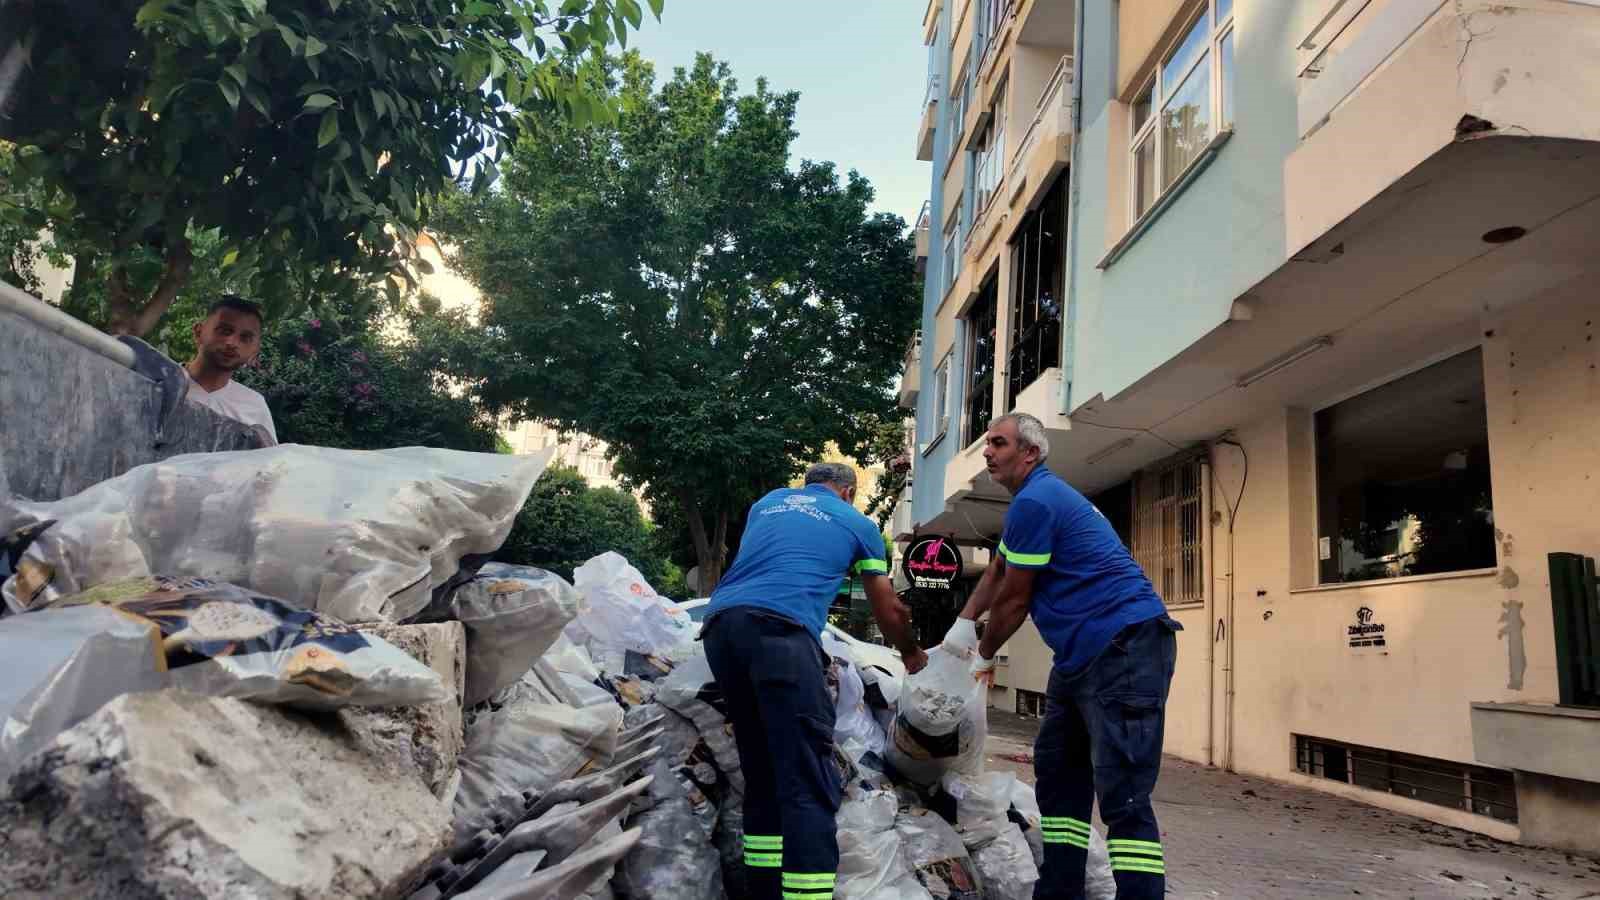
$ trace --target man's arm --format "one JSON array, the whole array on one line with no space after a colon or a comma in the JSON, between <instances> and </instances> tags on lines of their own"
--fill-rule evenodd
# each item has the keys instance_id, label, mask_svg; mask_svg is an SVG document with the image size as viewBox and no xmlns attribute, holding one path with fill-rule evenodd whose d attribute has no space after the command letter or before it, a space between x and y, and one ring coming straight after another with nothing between
<instances>
[{"instance_id":1,"label":"man's arm","mask_svg":"<svg viewBox=\"0 0 1600 900\"><path fill-rule=\"evenodd\" d=\"M917 673L926 663L926 654L916 643L912 626L910 610L900 601L893 588L891 578L881 574L867 574L862 577L865 592L870 602L873 615L884 636L898 649L909 673Z\"/></svg>"},{"instance_id":2,"label":"man's arm","mask_svg":"<svg viewBox=\"0 0 1600 900\"><path fill-rule=\"evenodd\" d=\"M1028 614L1036 570L1012 566L1005 569L992 603L988 622L978 648L978 655L984 659L993 659L999 650L1020 627Z\"/></svg>"},{"instance_id":3,"label":"man's arm","mask_svg":"<svg viewBox=\"0 0 1600 900\"><path fill-rule=\"evenodd\" d=\"M995 592L1001 581L1006 569L1003 556L996 551L965 605L958 617L975 621L983 616L991 607Z\"/></svg>"}]
</instances>

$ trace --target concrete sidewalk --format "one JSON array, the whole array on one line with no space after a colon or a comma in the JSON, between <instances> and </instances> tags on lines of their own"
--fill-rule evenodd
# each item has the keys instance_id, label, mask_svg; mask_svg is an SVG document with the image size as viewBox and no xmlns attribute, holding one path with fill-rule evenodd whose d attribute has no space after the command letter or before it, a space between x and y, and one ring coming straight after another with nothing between
<instances>
[{"instance_id":1,"label":"concrete sidewalk","mask_svg":"<svg viewBox=\"0 0 1600 900\"><path fill-rule=\"evenodd\" d=\"M1308 898L1312 897L1423 898L1546 898L1550 900L1600 899L1600 861L1517 846L1326 794L1201 766L1167 757L1154 797L1166 849L1170 896L1188 898ZM993 770L1010 770L1032 784L1031 744L1039 722L991 709L988 766Z\"/></svg>"}]
</instances>

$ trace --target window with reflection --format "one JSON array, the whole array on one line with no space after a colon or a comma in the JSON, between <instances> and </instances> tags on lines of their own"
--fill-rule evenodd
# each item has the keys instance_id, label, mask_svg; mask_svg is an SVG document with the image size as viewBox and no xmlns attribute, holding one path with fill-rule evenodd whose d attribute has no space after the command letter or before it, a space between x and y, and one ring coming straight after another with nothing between
<instances>
[{"instance_id":1,"label":"window with reflection","mask_svg":"<svg viewBox=\"0 0 1600 900\"><path fill-rule=\"evenodd\" d=\"M1015 407L1018 395L1037 380L1046 370L1060 365L1066 243L1065 200L1067 177L1064 173L1049 190L1038 207L1023 220L1012 246L1013 270L1007 380L1007 410Z\"/></svg>"}]
</instances>

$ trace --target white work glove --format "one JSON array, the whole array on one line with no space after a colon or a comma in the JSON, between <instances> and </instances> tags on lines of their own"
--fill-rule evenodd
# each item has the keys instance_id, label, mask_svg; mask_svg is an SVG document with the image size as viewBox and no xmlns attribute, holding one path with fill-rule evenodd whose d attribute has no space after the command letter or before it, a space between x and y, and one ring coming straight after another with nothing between
<instances>
[{"instance_id":1,"label":"white work glove","mask_svg":"<svg viewBox=\"0 0 1600 900\"><path fill-rule=\"evenodd\" d=\"M980 654L975 652L970 667L970 671L976 681L981 682L991 687L994 683L996 662L994 658L985 658Z\"/></svg>"},{"instance_id":2,"label":"white work glove","mask_svg":"<svg viewBox=\"0 0 1600 900\"><path fill-rule=\"evenodd\" d=\"M974 654L979 644L975 620L958 617L955 622L944 637L941 645L945 651L959 658L965 658Z\"/></svg>"}]
</instances>

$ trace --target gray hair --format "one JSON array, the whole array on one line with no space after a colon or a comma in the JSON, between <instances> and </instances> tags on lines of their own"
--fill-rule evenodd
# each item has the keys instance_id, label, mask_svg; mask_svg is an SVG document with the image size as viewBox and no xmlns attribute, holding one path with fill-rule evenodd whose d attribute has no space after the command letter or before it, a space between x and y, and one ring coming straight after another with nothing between
<instances>
[{"instance_id":1,"label":"gray hair","mask_svg":"<svg viewBox=\"0 0 1600 900\"><path fill-rule=\"evenodd\" d=\"M1028 413L1009 413L993 419L988 426L991 431L1002 423L1012 422L1016 427L1020 444L1037 448L1039 452L1039 461L1043 461L1048 457L1050 450L1048 436L1040 420Z\"/></svg>"},{"instance_id":2,"label":"gray hair","mask_svg":"<svg viewBox=\"0 0 1600 900\"><path fill-rule=\"evenodd\" d=\"M857 477L853 466L841 463L819 462L810 466L806 473L804 481L805 485L819 484L830 484L842 488L854 488L857 483Z\"/></svg>"}]
</instances>

